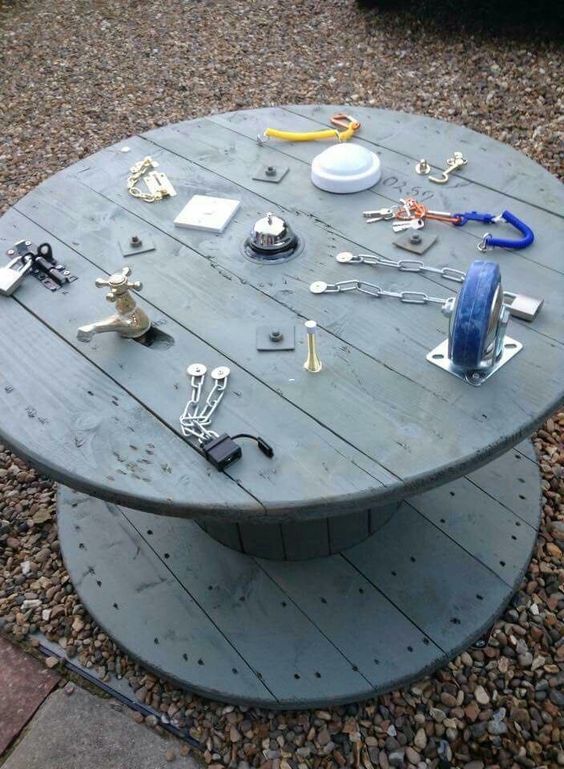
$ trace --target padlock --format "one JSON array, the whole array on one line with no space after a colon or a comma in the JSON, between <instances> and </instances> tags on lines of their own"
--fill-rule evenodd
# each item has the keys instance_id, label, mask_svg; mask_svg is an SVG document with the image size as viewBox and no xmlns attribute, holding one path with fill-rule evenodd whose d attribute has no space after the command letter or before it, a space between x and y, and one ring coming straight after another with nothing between
<instances>
[{"instance_id":1,"label":"padlock","mask_svg":"<svg viewBox=\"0 0 564 769\"><path fill-rule=\"evenodd\" d=\"M504 302L509 309L511 315L518 318L531 322L535 319L543 304L544 300L526 295L504 291Z\"/></svg>"},{"instance_id":2,"label":"padlock","mask_svg":"<svg viewBox=\"0 0 564 769\"><path fill-rule=\"evenodd\" d=\"M0 267L0 295L9 296L18 288L33 265L32 259L22 255L14 257L7 265Z\"/></svg>"}]
</instances>

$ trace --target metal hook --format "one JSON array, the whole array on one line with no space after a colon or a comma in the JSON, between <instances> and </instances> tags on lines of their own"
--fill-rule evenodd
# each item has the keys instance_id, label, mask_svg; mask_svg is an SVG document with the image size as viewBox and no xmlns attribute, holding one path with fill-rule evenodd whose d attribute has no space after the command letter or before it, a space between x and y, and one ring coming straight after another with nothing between
<instances>
[{"instance_id":1,"label":"metal hook","mask_svg":"<svg viewBox=\"0 0 564 769\"><path fill-rule=\"evenodd\" d=\"M447 159L447 168L442 173L441 177L428 176L429 180L435 183L442 184L446 184L449 179L449 174L461 167L467 164L467 160L463 156L462 152L454 152L452 158Z\"/></svg>"},{"instance_id":2,"label":"metal hook","mask_svg":"<svg viewBox=\"0 0 564 769\"><path fill-rule=\"evenodd\" d=\"M353 131L357 131L361 127L361 123L355 119L355 118L344 113L337 113L330 118L331 124L345 128L352 128Z\"/></svg>"}]
</instances>

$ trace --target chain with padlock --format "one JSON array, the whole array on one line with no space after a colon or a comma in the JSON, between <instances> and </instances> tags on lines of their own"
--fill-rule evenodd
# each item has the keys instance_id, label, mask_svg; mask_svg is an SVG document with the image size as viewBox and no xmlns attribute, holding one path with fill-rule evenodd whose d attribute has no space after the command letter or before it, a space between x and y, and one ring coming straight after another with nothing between
<instances>
[{"instance_id":1,"label":"chain with padlock","mask_svg":"<svg viewBox=\"0 0 564 769\"><path fill-rule=\"evenodd\" d=\"M0 295L9 296L20 286L28 274L32 275L51 291L61 288L77 279L66 267L55 259L49 243L43 243L38 246L28 240L22 240L15 243L6 253L10 260L6 265L0 267Z\"/></svg>"},{"instance_id":2,"label":"chain with padlock","mask_svg":"<svg viewBox=\"0 0 564 769\"><path fill-rule=\"evenodd\" d=\"M340 252L335 257L337 262L341 264L366 264L377 267L381 266L395 269L401 272L418 273L424 274L429 273L438 275L444 279L459 283L463 283L466 277L466 272L448 266L440 268L430 266L420 260L412 259L406 259L394 260L372 254L353 254L349 252ZM504 290L503 295L504 304L509 308L510 315L527 321L533 321L538 314L543 304L544 299Z\"/></svg>"},{"instance_id":3,"label":"chain with padlock","mask_svg":"<svg viewBox=\"0 0 564 769\"><path fill-rule=\"evenodd\" d=\"M242 433L231 437L225 433L219 434L209 428L216 412L226 392L230 369L225 365L214 368L211 372L211 377L214 383L203 405L200 404L208 368L203 364L195 363L188 366L187 374L190 379L190 397L179 419L182 433L185 438L196 439L201 452L207 460L219 470L224 469L242 456L242 449L234 440L238 438L248 438L256 441L261 452L270 458L274 455L273 448L260 437Z\"/></svg>"}]
</instances>

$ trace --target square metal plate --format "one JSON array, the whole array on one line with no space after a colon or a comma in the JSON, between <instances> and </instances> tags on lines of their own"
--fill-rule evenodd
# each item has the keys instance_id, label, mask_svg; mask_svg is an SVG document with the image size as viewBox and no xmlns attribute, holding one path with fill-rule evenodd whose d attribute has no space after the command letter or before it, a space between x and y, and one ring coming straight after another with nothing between
<instances>
[{"instance_id":1,"label":"square metal plate","mask_svg":"<svg viewBox=\"0 0 564 769\"><path fill-rule=\"evenodd\" d=\"M260 351L270 351L295 350L295 326L291 324L273 324L271 325L259 326L256 330L256 348ZM276 332L279 332L281 336L278 341L272 339L271 335Z\"/></svg>"},{"instance_id":2,"label":"square metal plate","mask_svg":"<svg viewBox=\"0 0 564 769\"><path fill-rule=\"evenodd\" d=\"M257 180L274 183L279 183L285 176L289 170L288 166L270 164L266 164L259 167L254 173L252 179Z\"/></svg>"},{"instance_id":3,"label":"square metal plate","mask_svg":"<svg viewBox=\"0 0 564 769\"><path fill-rule=\"evenodd\" d=\"M504 337L504 347L501 355L497 361L489 369L475 372L470 376L465 372L454 367L451 361L448 357L448 339L445 340L427 354L426 359L431 363L443 369L469 384L475 386L479 386L488 379L499 369L524 348L521 343L508 336Z\"/></svg>"},{"instance_id":4,"label":"square metal plate","mask_svg":"<svg viewBox=\"0 0 564 769\"><path fill-rule=\"evenodd\" d=\"M141 254L156 250L154 243L150 237L142 233L142 234L138 236L142 244L142 245L135 247L131 245L130 238L124 238L119 240L119 245L123 256L127 257Z\"/></svg>"},{"instance_id":5,"label":"square metal plate","mask_svg":"<svg viewBox=\"0 0 564 769\"><path fill-rule=\"evenodd\" d=\"M407 231L395 240L393 242L395 246L416 254L420 255L426 252L437 240L439 236L425 233L419 231L415 233L416 238L419 238L419 242L411 242L411 240L414 236L414 232Z\"/></svg>"}]
</instances>

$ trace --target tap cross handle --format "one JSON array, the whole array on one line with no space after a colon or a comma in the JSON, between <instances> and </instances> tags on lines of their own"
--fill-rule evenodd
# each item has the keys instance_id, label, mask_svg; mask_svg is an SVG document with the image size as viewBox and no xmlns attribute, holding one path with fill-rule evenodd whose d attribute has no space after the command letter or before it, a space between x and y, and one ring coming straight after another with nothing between
<instances>
[{"instance_id":1,"label":"tap cross handle","mask_svg":"<svg viewBox=\"0 0 564 769\"><path fill-rule=\"evenodd\" d=\"M131 274L131 267L124 267L122 270L111 275L108 278L102 277L96 279L94 284L98 287L109 287L110 291L105 297L110 301L115 301L118 296L122 295L130 289L138 291L142 289L143 285L141 281L135 281L131 282L127 279Z\"/></svg>"}]
</instances>

